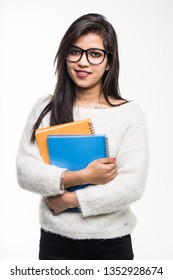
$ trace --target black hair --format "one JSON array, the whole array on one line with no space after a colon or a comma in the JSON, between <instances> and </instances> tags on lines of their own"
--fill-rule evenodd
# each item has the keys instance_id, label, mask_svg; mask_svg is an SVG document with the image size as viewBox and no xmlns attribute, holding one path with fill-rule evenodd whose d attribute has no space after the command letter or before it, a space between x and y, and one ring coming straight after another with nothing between
<instances>
[{"instance_id":1,"label":"black hair","mask_svg":"<svg viewBox=\"0 0 173 280\"><path fill-rule=\"evenodd\" d=\"M102 91L104 95L105 99L109 105L114 106L109 100L109 96L116 98L114 99L124 100L120 94L118 81L119 75L119 59L117 37L116 33L112 25L107 21L105 17L99 14L91 13L82 16L72 23L66 32L62 39L54 61L56 68L57 81L54 92L48 105L44 108L33 127L33 133L32 131L31 141L34 142L35 140L35 131L39 126L42 120L47 113L50 112L50 125L60 124L73 121L73 106L76 98L75 93L75 85L68 73L67 68L66 60L66 56L70 48L80 36L90 33L94 33L98 34L103 38L103 42L105 49L110 51L108 57L109 71L105 72L102 78Z\"/></svg>"}]
</instances>

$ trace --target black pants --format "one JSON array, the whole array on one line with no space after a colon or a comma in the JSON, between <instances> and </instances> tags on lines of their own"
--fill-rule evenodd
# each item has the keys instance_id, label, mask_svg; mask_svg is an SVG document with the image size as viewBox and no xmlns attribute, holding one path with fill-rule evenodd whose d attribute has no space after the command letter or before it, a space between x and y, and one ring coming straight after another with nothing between
<instances>
[{"instance_id":1,"label":"black pants","mask_svg":"<svg viewBox=\"0 0 173 280\"><path fill-rule=\"evenodd\" d=\"M133 260L133 252L132 247L131 236L129 235L120 238L108 239L98 239L80 240L76 240L64 237L45 231L42 228L41 231L40 245L39 258L41 260Z\"/></svg>"}]
</instances>

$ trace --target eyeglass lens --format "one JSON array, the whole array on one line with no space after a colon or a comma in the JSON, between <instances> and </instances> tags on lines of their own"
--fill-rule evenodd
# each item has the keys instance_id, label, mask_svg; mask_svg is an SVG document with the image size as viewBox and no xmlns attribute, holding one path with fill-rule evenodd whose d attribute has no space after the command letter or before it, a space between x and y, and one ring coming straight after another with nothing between
<instances>
[{"instance_id":1,"label":"eyeglass lens","mask_svg":"<svg viewBox=\"0 0 173 280\"><path fill-rule=\"evenodd\" d=\"M105 54L103 50L92 48L94 49L89 49L85 51L81 49L76 47L72 47L69 52L67 56L67 59L72 62L76 62L80 60L84 52L86 52L86 54L88 61L92 64L98 64L102 63L105 57Z\"/></svg>"}]
</instances>

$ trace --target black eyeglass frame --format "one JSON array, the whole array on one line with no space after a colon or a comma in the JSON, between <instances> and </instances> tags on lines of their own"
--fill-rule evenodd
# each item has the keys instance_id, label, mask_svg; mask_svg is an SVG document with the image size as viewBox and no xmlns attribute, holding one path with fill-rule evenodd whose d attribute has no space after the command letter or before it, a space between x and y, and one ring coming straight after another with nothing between
<instances>
[{"instance_id":1,"label":"black eyeglass frame","mask_svg":"<svg viewBox=\"0 0 173 280\"><path fill-rule=\"evenodd\" d=\"M79 62L81 59L83 55L83 53L87 53L86 54L87 61L91 64L96 65L102 64L105 59L106 54L112 53L110 51L98 48L90 48L85 50L77 46L75 46L73 45L72 47L76 48L80 50L81 50L81 55L79 59L75 61L73 61L69 60L66 56L66 58L68 61L73 63L74 62ZM88 56L88 51L89 51L92 50L96 50L103 51L104 55L103 60L99 63L93 63L89 61Z\"/></svg>"}]
</instances>

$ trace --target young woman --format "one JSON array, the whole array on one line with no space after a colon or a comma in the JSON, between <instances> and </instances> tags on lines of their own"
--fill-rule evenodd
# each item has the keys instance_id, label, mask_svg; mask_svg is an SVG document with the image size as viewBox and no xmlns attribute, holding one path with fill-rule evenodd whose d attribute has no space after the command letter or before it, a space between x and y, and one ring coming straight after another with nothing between
<instances>
[{"instance_id":1,"label":"young woman","mask_svg":"<svg viewBox=\"0 0 173 280\"><path fill-rule=\"evenodd\" d=\"M115 31L111 24L100 14L88 14L79 18L69 27L60 44L55 60L56 64L57 82L53 96L39 99L31 112L22 137L17 158L17 168L18 180L21 187L41 195L40 215L41 233L39 259L82 259L105 259L109 260L124 259L133 259L133 252L131 238L131 234L136 224L136 219L130 209L130 204L140 198L143 192L146 180L147 168L147 146L146 127L143 114L139 106L133 102L128 102L120 96L118 83L119 69L119 63L117 39ZM93 161L86 168L76 171L65 170L52 165L45 164L40 155L35 139L35 130L39 127L65 123L86 118L91 118L96 134L107 134L109 141L110 158L105 158ZM80 184L90 184L93 185L74 192L69 192L70 187ZM76 207L80 207L80 213L63 212L65 209Z\"/></svg>"}]
</instances>

